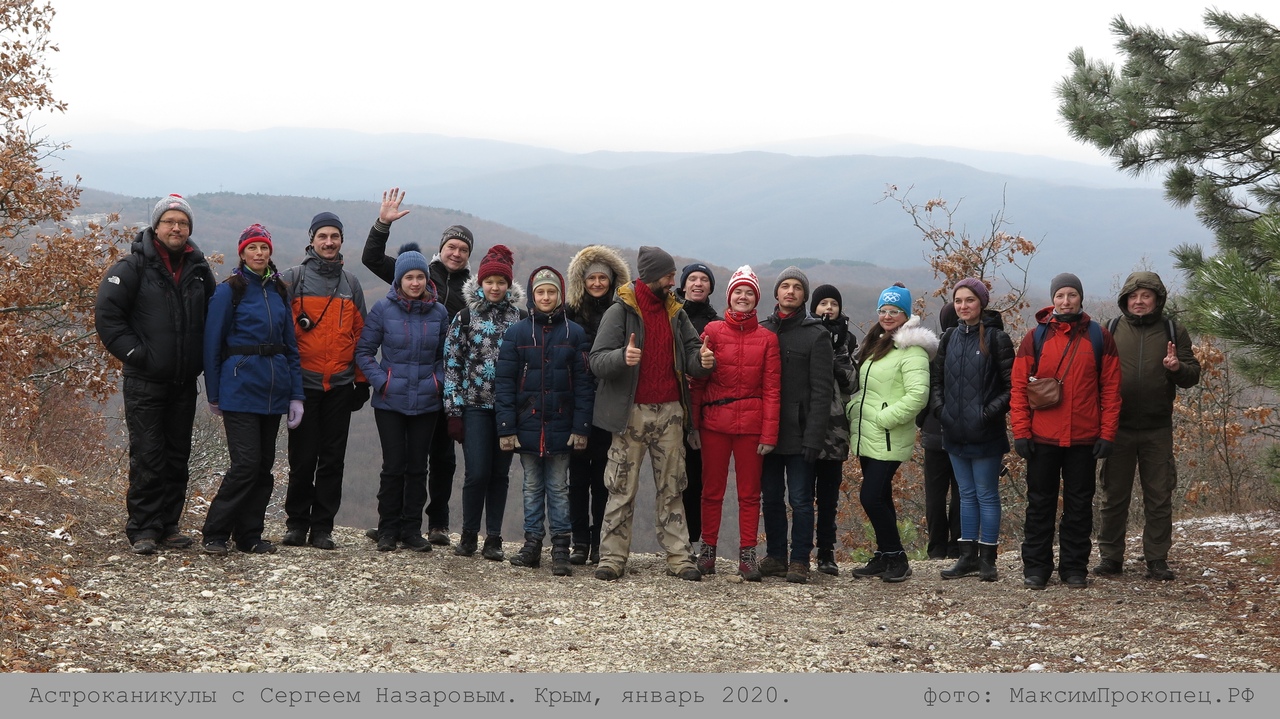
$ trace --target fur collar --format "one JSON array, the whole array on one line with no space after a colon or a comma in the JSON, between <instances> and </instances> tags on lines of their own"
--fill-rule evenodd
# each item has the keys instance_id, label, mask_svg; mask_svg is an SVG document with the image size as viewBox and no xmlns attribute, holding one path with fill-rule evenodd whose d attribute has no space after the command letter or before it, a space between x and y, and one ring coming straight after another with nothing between
<instances>
[{"instance_id":1,"label":"fur collar","mask_svg":"<svg viewBox=\"0 0 1280 719\"><path fill-rule=\"evenodd\" d=\"M492 305L483 295L483 290L478 280L473 276L467 279L462 290L467 306L472 314L479 314ZM522 286L515 282L511 282L506 295L506 301L513 307L518 309L524 306L526 300L526 296Z\"/></svg>"},{"instance_id":2,"label":"fur collar","mask_svg":"<svg viewBox=\"0 0 1280 719\"><path fill-rule=\"evenodd\" d=\"M583 275L587 267L596 263L601 263L610 267L615 275L614 290L629 283L631 279L629 267L618 252L611 248L603 245L591 245L581 249L571 260L565 273L566 289L566 304L576 310L581 310L586 295L585 284Z\"/></svg>"},{"instance_id":3,"label":"fur collar","mask_svg":"<svg viewBox=\"0 0 1280 719\"><path fill-rule=\"evenodd\" d=\"M922 326L918 315L913 315L905 324L894 333L894 343L897 348L916 346L924 348L931 361L936 354L939 343L939 337L932 330Z\"/></svg>"}]
</instances>

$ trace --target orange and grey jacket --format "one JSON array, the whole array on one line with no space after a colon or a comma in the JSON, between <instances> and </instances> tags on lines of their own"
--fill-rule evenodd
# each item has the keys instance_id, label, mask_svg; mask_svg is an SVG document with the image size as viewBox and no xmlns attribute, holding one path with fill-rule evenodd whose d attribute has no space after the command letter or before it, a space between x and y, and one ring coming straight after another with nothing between
<instances>
[{"instance_id":1,"label":"orange and grey jacket","mask_svg":"<svg viewBox=\"0 0 1280 719\"><path fill-rule=\"evenodd\" d=\"M354 362L355 348L364 325L366 307L362 289L358 280L344 269L341 255L334 261L327 261L317 256L312 247L307 247L303 263L282 272L282 278L287 284L302 368L304 389L328 391L333 388L367 381Z\"/></svg>"}]
</instances>

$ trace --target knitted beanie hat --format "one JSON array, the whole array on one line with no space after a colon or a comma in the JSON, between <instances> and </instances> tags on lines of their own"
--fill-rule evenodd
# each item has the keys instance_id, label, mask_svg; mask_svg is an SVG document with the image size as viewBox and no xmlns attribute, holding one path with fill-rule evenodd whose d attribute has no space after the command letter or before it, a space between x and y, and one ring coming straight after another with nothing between
<instances>
[{"instance_id":1,"label":"knitted beanie hat","mask_svg":"<svg viewBox=\"0 0 1280 719\"><path fill-rule=\"evenodd\" d=\"M801 283L806 300L810 295L810 284L806 274L795 266L789 266L782 271L778 276L773 289L775 298L782 282L789 279L797 280Z\"/></svg>"},{"instance_id":2,"label":"knitted beanie hat","mask_svg":"<svg viewBox=\"0 0 1280 719\"><path fill-rule=\"evenodd\" d=\"M953 290L953 299L955 290L962 288L969 289L977 298L980 304L980 307L984 309L988 306L990 297L988 289L983 281L975 278L966 278L957 282Z\"/></svg>"},{"instance_id":3,"label":"knitted beanie hat","mask_svg":"<svg viewBox=\"0 0 1280 719\"><path fill-rule=\"evenodd\" d=\"M313 239L317 231L324 227L334 227L338 230L340 235L343 233L343 224L336 214L329 212L321 212L313 217L309 229L309 238Z\"/></svg>"},{"instance_id":4,"label":"knitted beanie hat","mask_svg":"<svg viewBox=\"0 0 1280 719\"><path fill-rule=\"evenodd\" d=\"M715 284L715 278L713 273L709 267L705 264L696 262L685 266L682 270L679 284L679 288L682 292L686 286L689 276L695 272L700 272L708 276L710 287L709 293L714 292ZM757 295L759 294L757 287Z\"/></svg>"},{"instance_id":5,"label":"knitted beanie hat","mask_svg":"<svg viewBox=\"0 0 1280 719\"><path fill-rule=\"evenodd\" d=\"M242 232L238 241L237 254L242 255L246 246L254 242L265 242L273 254L273 245L271 236L268 230L260 224L256 223L251 225Z\"/></svg>"},{"instance_id":6,"label":"knitted beanie hat","mask_svg":"<svg viewBox=\"0 0 1280 719\"><path fill-rule=\"evenodd\" d=\"M1050 298L1056 295L1057 291L1065 287L1071 287L1075 289L1083 296L1082 284L1078 277L1071 273L1060 273L1051 280L1050 291Z\"/></svg>"},{"instance_id":7,"label":"knitted beanie hat","mask_svg":"<svg viewBox=\"0 0 1280 719\"><path fill-rule=\"evenodd\" d=\"M910 290L900 283L895 283L894 285L887 288L880 293L876 307L878 309L887 305L896 307L902 310L909 319L912 311L912 296Z\"/></svg>"},{"instance_id":8,"label":"knitted beanie hat","mask_svg":"<svg viewBox=\"0 0 1280 719\"><path fill-rule=\"evenodd\" d=\"M413 270L420 270L429 277L429 268L427 259L420 251L419 244L411 242L401 246L395 262L394 281L392 286L399 288L404 275Z\"/></svg>"},{"instance_id":9,"label":"knitted beanie hat","mask_svg":"<svg viewBox=\"0 0 1280 719\"><path fill-rule=\"evenodd\" d=\"M823 284L815 289L810 302L810 314L816 317L818 304L825 299L834 299L843 311L843 303L842 296L838 289L832 285L828 284Z\"/></svg>"},{"instance_id":10,"label":"knitted beanie hat","mask_svg":"<svg viewBox=\"0 0 1280 719\"><path fill-rule=\"evenodd\" d=\"M439 247L439 249L443 249L444 245L451 239L457 239L463 241L467 245L468 253L473 252L474 240L471 230L461 225L455 225L448 228L443 232Z\"/></svg>"},{"instance_id":11,"label":"knitted beanie hat","mask_svg":"<svg viewBox=\"0 0 1280 719\"><path fill-rule=\"evenodd\" d=\"M671 255L661 248L653 246L641 246L638 251L637 268L639 279L645 283L653 283L666 276L675 272L676 268L675 262Z\"/></svg>"},{"instance_id":12,"label":"knitted beanie hat","mask_svg":"<svg viewBox=\"0 0 1280 719\"><path fill-rule=\"evenodd\" d=\"M478 277L481 281L490 276L501 276L510 284L513 280L513 252L504 245L494 245L486 254L480 263Z\"/></svg>"},{"instance_id":13,"label":"knitted beanie hat","mask_svg":"<svg viewBox=\"0 0 1280 719\"><path fill-rule=\"evenodd\" d=\"M164 213L170 210L177 210L183 212L186 216L193 232L194 224L192 216L192 209L188 202L180 194L171 194L166 197L161 199L153 208L151 216L151 228L157 228L160 220Z\"/></svg>"},{"instance_id":14,"label":"knitted beanie hat","mask_svg":"<svg viewBox=\"0 0 1280 719\"><path fill-rule=\"evenodd\" d=\"M760 297L760 288L758 279L749 265L743 265L736 270L731 277L728 284L726 294L726 299L731 298L736 287L741 286L746 286L751 288L755 293L757 305L759 303Z\"/></svg>"}]
</instances>

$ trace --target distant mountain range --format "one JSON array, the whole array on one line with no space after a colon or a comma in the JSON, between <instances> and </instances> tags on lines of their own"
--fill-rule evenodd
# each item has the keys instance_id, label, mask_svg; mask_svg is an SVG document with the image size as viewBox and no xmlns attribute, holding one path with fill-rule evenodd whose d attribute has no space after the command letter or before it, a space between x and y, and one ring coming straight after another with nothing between
<instances>
[{"instance_id":1,"label":"distant mountain range","mask_svg":"<svg viewBox=\"0 0 1280 719\"><path fill-rule=\"evenodd\" d=\"M1061 270L1080 274L1089 294L1109 294L1115 281L1139 265L1150 266L1175 284L1168 251L1182 242L1209 244L1213 240L1188 209L1171 208L1152 181L1130 178L1104 167L1012 154L911 146L857 138L838 138L770 146L788 152L676 153L572 153L500 142L429 135L371 135L345 131L282 129L247 133L171 131L146 135L95 135L73 138L57 169L65 175L80 175L84 186L151 200L167 192L210 193L218 206L235 215L232 198L245 195L291 196L296 202L277 201L273 205L302 213L343 201L362 201L359 240L374 217L381 190L394 185L407 190L409 202L443 209L432 212L474 217L474 224L493 223L477 233L481 250L507 232L566 244L562 252L596 241L631 248L650 243L727 268L791 257L860 261L913 274L923 266L923 243L898 204L880 201L887 185L897 185L919 203L936 196L948 199L972 234L981 235L1004 198L1011 227L1041 246L1031 272L1033 291ZM286 226L306 228L307 216L277 218ZM862 154L831 154L862 149Z\"/></svg>"}]
</instances>

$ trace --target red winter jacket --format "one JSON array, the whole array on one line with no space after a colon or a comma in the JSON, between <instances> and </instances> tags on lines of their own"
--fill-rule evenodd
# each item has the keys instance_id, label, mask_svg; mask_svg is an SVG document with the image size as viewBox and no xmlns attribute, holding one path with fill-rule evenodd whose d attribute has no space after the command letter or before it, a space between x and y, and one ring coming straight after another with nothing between
<instances>
[{"instance_id":1,"label":"red winter jacket","mask_svg":"<svg viewBox=\"0 0 1280 719\"><path fill-rule=\"evenodd\" d=\"M1089 315L1082 313L1075 323L1063 323L1054 317L1051 307L1039 310L1036 316L1038 323L1049 325L1037 370L1034 348L1034 331L1027 332L1020 345L1013 365L1010 415L1014 439L1032 439L1038 443L1067 447L1094 444L1099 438L1114 442L1118 427L1120 408L1120 359L1113 339L1106 327L1102 328L1103 346L1101 368L1097 367L1096 355L1088 333ZM1026 399L1026 384L1034 369L1039 377L1057 377L1063 380L1061 402L1050 408L1031 412ZM1068 332L1075 347L1073 357L1067 367Z\"/></svg>"},{"instance_id":2,"label":"red winter jacket","mask_svg":"<svg viewBox=\"0 0 1280 719\"><path fill-rule=\"evenodd\" d=\"M777 445L781 404L781 362L777 334L760 327L754 314L741 325L725 320L710 322L702 335L715 356L715 368L708 377L693 379L692 384L694 429L707 429L725 434L758 435L760 444Z\"/></svg>"}]
</instances>

